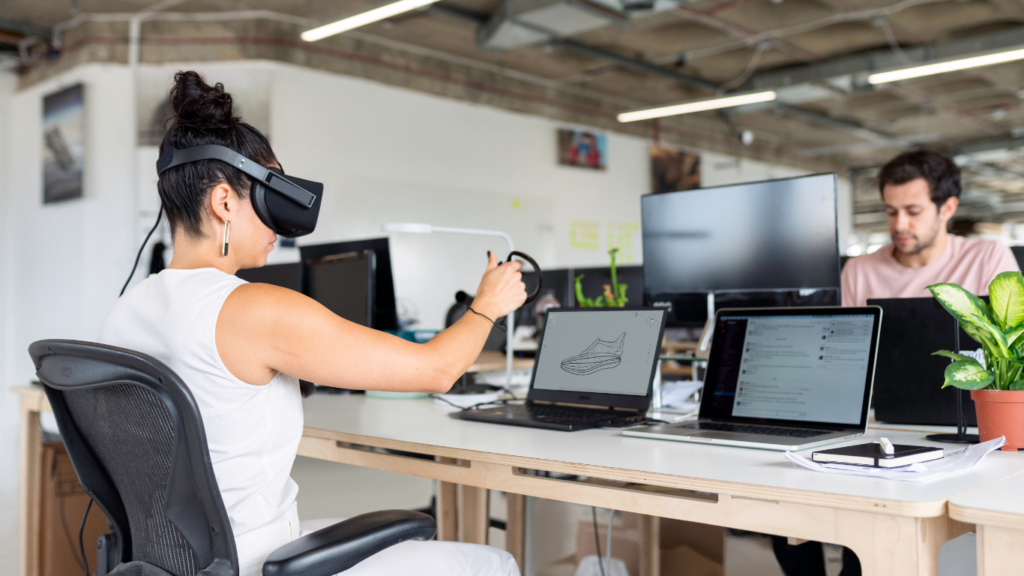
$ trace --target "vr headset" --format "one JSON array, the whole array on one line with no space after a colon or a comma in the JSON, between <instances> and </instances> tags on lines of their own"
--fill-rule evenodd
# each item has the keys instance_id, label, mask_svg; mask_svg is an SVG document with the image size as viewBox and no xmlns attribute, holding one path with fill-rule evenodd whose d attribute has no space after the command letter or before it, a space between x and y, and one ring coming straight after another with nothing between
<instances>
[{"instance_id":1,"label":"vr headset","mask_svg":"<svg viewBox=\"0 0 1024 576\"><path fill-rule=\"evenodd\" d=\"M220 160L240 170L254 180L250 194L253 207L261 222L281 236L291 238L309 234L314 231L318 219L323 191L323 184L288 176L279 168L267 168L226 147L218 145L204 145L176 150L165 135L162 152L156 164L158 174L177 166L202 160Z\"/></svg>"}]
</instances>

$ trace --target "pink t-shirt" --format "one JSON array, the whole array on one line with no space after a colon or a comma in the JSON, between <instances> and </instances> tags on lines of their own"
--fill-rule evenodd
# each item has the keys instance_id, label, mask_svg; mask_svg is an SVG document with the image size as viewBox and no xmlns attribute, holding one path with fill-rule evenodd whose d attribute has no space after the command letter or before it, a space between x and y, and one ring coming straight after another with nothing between
<instances>
[{"instance_id":1,"label":"pink t-shirt","mask_svg":"<svg viewBox=\"0 0 1024 576\"><path fill-rule=\"evenodd\" d=\"M964 238L959 236L948 235L947 249L937 260L921 268L913 269L900 264L893 255L894 245L888 245L871 254L855 258L847 262L841 277L843 306L865 306L868 299L930 297L927 286L937 283L954 283L977 295L988 295L988 285L995 276L1002 272L1020 270L1011 250L999 242Z\"/></svg>"}]
</instances>

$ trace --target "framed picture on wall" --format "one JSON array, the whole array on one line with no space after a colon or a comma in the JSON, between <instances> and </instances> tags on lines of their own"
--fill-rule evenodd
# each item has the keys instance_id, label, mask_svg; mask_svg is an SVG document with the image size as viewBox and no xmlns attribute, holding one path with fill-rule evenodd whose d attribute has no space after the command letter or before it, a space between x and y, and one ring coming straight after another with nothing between
<instances>
[{"instance_id":1,"label":"framed picture on wall","mask_svg":"<svg viewBox=\"0 0 1024 576\"><path fill-rule=\"evenodd\" d=\"M84 140L85 134L84 103L84 88L81 83L44 97L42 126L43 134L43 204L83 197Z\"/></svg>"},{"instance_id":2,"label":"framed picture on wall","mask_svg":"<svg viewBox=\"0 0 1024 576\"><path fill-rule=\"evenodd\" d=\"M558 158L559 164L584 168L603 170L607 165L607 147L605 134L568 129L558 129Z\"/></svg>"},{"instance_id":3,"label":"framed picture on wall","mask_svg":"<svg viewBox=\"0 0 1024 576\"><path fill-rule=\"evenodd\" d=\"M656 194L700 188L701 183L701 164L699 155L679 151L652 145L650 150L652 177L652 193Z\"/></svg>"}]
</instances>

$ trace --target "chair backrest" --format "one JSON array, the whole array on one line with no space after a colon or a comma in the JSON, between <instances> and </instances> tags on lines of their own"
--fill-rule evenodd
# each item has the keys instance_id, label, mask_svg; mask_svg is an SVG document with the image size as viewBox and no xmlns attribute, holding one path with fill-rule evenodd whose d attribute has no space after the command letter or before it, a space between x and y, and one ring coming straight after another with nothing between
<instances>
[{"instance_id":1,"label":"chair backrest","mask_svg":"<svg viewBox=\"0 0 1024 576\"><path fill-rule=\"evenodd\" d=\"M114 526L118 548L118 562L141 561L158 567L175 576L237 576L238 570L234 538L214 474L198 406L184 382L167 366L151 357L133 351L94 343L60 340L44 340L33 343L29 350L50 402L70 458L83 487L105 513Z\"/></svg>"}]
</instances>

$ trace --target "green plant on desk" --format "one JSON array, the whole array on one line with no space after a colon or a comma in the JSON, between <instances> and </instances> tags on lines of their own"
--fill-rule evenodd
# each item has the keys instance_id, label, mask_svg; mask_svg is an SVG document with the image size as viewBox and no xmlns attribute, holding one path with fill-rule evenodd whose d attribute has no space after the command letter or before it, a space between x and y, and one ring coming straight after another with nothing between
<instances>
[{"instance_id":1,"label":"green plant on desk","mask_svg":"<svg viewBox=\"0 0 1024 576\"><path fill-rule=\"evenodd\" d=\"M946 369L944 387L951 386L966 390L1024 390L1024 301L1024 279L1020 272L1005 272L998 275L989 285L990 305L958 285L945 283L932 285L928 287L936 299L958 322L962 329L982 346L985 359L984 365L974 358L951 351L941 350L934 353L955 360Z\"/></svg>"},{"instance_id":2,"label":"green plant on desk","mask_svg":"<svg viewBox=\"0 0 1024 576\"><path fill-rule=\"evenodd\" d=\"M618 248L609 249L611 278L612 284L603 286L605 293L595 298L588 298L583 294L582 285L582 280L585 275L581 274L575 277L575 291L577 304L582 308L612 307L623 308L628 301L626 296L627 284L621 284L617 282L616 261L616 256Z\"/></svg>"}]
</instances>

